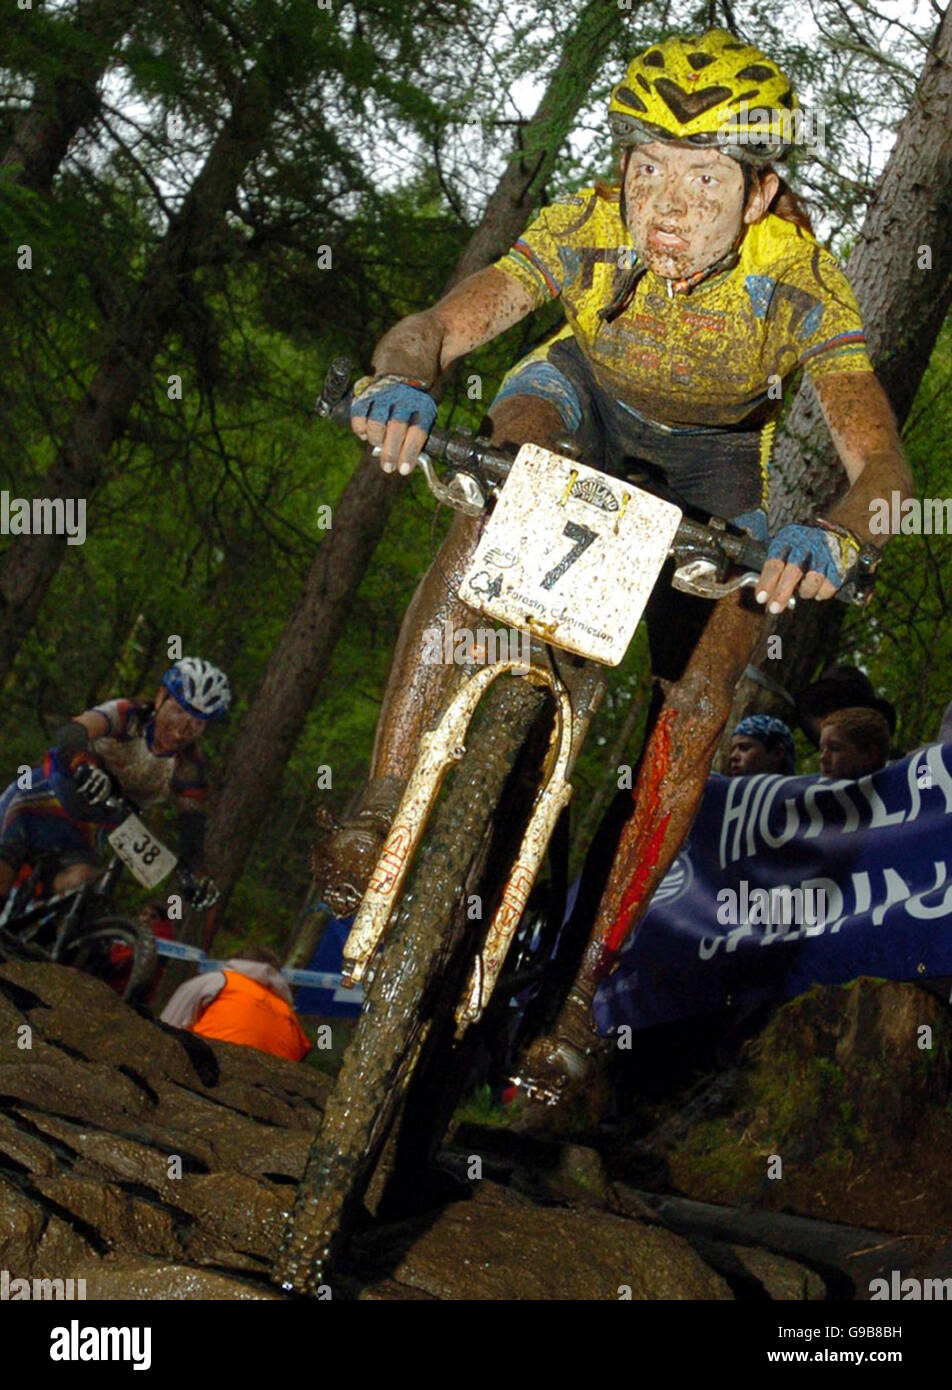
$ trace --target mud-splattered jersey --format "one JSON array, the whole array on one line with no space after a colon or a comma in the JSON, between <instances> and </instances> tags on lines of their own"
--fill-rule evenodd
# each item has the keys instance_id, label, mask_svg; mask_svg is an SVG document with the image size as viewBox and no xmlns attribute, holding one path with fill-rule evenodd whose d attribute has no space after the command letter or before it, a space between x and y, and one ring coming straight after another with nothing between
<instances>
[{"instance_id":1,"label":"mud-splattered jersey","mask_svg":"<svg viewBox=\"0 0 952 1390\"><path fill-rule=\"evenodd\" d=\"M152 708L127 699L115 699L95 707L94 711L108 721L108 733L91 740L91 749L105 768L118 782L125 794L144 809L170 797L197 810L202 809L207 798L207 782L204 763L194 744L168 756L161 756L150 750L148 734Z\"/></svg>"},{"instance_id":2,"label":"mud-splattered jersey","mask_svg":"<svg viewBox=\"0 0 952 1390\"><path fill-rule=\"evenodd\" d=\"M597 313L611 302L623 274L638 261L619 212L618 191L588 189L545 208L495 267L517 280L532 296L535 308L560 295L567 320L550 341L573 334L601 386L619 401L652 420L670 426L731 427L771 418L780 411L779 386L801 365L813 379L838 371L871 371L859 309L847 279L833 256L805 231L772 214L746 228L737 265L696 285L690 293L669 293L669 283L649 269L640 280L631 303L613 323L605 323Z\"/></svg>"}]
</instances>

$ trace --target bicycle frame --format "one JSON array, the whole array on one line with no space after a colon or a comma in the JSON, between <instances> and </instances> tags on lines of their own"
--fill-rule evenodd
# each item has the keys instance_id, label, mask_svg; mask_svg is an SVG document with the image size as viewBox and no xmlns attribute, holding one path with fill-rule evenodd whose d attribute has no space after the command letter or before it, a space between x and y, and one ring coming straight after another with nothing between
<instances>
[{"instance_id":1,"label":"bicycle frame","mask_svg":"<svg viewBox=\"0 0 952 1390\"><path fill-rule=\"evenodd\" d=\"M115 855L100 875L81 884L77 887L30 903L18 911L20 893L11 893L0 914L0 930L6 930L27 944L32 944L43 928L55 920L59 922L53 943L47 952L51 962L59 959L63 943L82 916L88 900L93 895L105 898L110 896L122 870L122 863Z\"/></svg>"}]
</instances>

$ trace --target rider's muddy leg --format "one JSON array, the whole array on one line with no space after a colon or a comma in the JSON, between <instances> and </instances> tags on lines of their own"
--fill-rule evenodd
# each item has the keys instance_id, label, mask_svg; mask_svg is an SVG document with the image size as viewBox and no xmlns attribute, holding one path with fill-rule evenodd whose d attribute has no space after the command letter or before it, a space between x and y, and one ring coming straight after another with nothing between
<instances>
[{"instance_id":1,"label":"rider's muddy leg","mask_svg":"<svg viewBox=\"0 0 952 1390\"><path fill-rule=\"evenodd\" d=\"M680 680L672 684L648 742L632 797L634 810L621 835L619 846L575 982L550 1034L531 1046L522 1070L527 1077L562 1090L574 1080L587 1085L590 1079L586 1057L604 1046L594 1031L591 1014L592 999L610 948L617 950L672 864L692 825L722 732L729 717L735 685L747 663L762 624L763 610L754 609L740 592L718 601Z\"/></svg>"},{"instance_id":2,"label":"rider's muddy leg","mask_svg":"<svg viewBox=\"0 0 952 1390\"><path fill-rule=\"evenodd\" d=\"M319 889L330 906L342 914L356 909L417 757L421 733L434 726L446 702L465 670L452 662L425 660L428 631L438 632L443 651L445 630L474 629L486 621L456 597L456 590L480 534L482 519L457 514L432 565L419 583L402 624L375 737L370 779L353 814L328 840L316 846L311 863ZM567 432L554 405L532 396L511 396L490 410L493 445L533 442L549 448Z\"/></svg>"}]
</instances>

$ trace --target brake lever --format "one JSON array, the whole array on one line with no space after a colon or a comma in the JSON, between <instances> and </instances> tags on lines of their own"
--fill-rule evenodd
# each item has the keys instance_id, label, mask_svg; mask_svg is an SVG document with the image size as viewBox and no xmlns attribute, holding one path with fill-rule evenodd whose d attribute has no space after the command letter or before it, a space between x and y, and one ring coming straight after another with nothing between
<instances>
[{"instance_id":1,"label":"brake lever","mask_svg":"<svg viewBox=\"0 0 952 1390\"><path fill-rule=\"evenodd\" d=\"M671 581L672 586L680 591L704 598L715 599L726 596L742 588L755 586L760 576L758 571L747 571L729 580L722 581L717 578L718 567L711 559L699 558L684 563L676 569Z\"/></svg>"},{"instance_id":2,"label":"brake lever","mask_svg":"<svg viewBox=\"0 0 952 1390\"><path fill-rule=\"evenodd\" d=\"M454 472L449 484L444 484L437 475L431 459L424 451L419 454L419 464L432 495L439 501L464 514L476 516L481 515L486 509L486 498L479 482L473 474L463 471Z\"/></svg>"}]
</instances>

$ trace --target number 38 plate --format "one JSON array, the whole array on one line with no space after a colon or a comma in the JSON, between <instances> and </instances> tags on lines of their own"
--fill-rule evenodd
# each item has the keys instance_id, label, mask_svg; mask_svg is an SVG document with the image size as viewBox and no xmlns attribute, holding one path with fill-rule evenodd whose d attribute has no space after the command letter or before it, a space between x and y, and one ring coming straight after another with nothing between
<instances>
[{"instance_id":1,"label":"number 38 plate","mask_svg":"<svg viewBox=\"0 0 952 1390\"><path fill-rule=\"evenodd\" d=\"M483 614L521 628L528 627L549 643L611 666L622 660L660 572L682 515L680 509L629 484L529 443L521 448L459 588L459 598Z\"/></svg>"},{"instance_id":2,"label":"number 38 plate","mask_svg":"<svg viewBox=\"0 0 952 1390\"><path fill-rule=\"evenodd\" d=\"M108 842L141 884L148 888L153 888L171 873L177 862L177 857L162 844L135 815L130 815L108 835Z\"/></svg>"}]
</instances>

